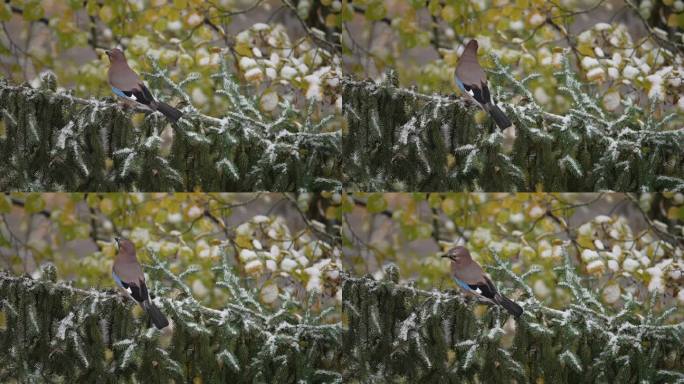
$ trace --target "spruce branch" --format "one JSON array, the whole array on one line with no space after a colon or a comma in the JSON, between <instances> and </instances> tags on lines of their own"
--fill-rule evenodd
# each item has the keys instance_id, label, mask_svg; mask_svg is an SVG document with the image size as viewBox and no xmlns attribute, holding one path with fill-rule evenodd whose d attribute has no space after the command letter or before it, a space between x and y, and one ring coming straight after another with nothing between
<instances>
[{"instance_id":1,"label":"spruce branch","mask_svg":"<svg viewBox=\"0 0 684 384\"><path fill-rule=\"evenodd\" d=\"M540 304L526 280L533 274L515 275L505 263L495 256L496 265L492 267L503 281L512 280L529 296L523 303L525 313L515 322L513 331L505 331L502 325L508 315L491 304L482 316L474 316L472 307L455 290L446 292L418 290L408 284L400 284L390 280L377 281L370 277L357 278L345 276L343 310L349 320L349 327L343 336L346 377L364 381L381 375L387 381L403 379L414 382L431 381L482 381L507 384L513 377L522 383L531 377L562 383L571 383L598 377L611 381L619 379L656 381L665 378L678 378L684 361L680 346L684 335L684 324L672 323L674 308L658 313L653 312L655 294L650 299L650 304L640 303L631 297L622 310L616 312L602 305L584 285L567 258L563 266L556 269L561 286L573 295L573 304L561 310ZM512 334L512 346L505 344L507 332Z\"/></svg>"},{"instance_id":2,"label":"spruce branch","mask_svg":"<svg viewBox=\"0 0 684 384\"><path fill-rule=\"evenodd\" d=\"M37 373L50 380L83 381L95 376L100 381L186 381L202 377L206 380L213 377L232 382L249 382L279 375L310 382L322 376L338 382L339 346L341 323L329 323L327 315L308 313L300 318L293 310L299 311L310 306L290 298L279 308L269 309L256 299L257 292L242 288L237 278L225 265L217 271L228 284L221 286L233 298L221 309L206 307L193 297L186 281L197 269L192 267L177 275L170 271L165 263L153 256L153 264L144 267L157 279L164 277L182 290L182 296L173 297L172 290L162 285L155 285L164 296L157 296L156 301L173 322L169 329L170 343L159 343L161 332L147 326L145 318L135 319L129 309L137 304L115 291L76 288L67 283L13 276L0 271L0 293L3 298L0 308L5 314L5 326L0 331L0 340L4 353L2 360L11 362L0 367L0 379L23 381ZM49 278L52 274L45 266L43 275ZM112 357L105 360L105 354L113 352ZM28 326L31 332L23 331Z\"/></svg>"},{"instance_id":3,"label":"spruce branch","mask_svg":"<svg viewBox=\"0 0 684 384\"><path fill-rule=\"evenodd\" d=\"M343 176L350 189L368 190L413 190L445 191L449 190L524 191L544 190L583 191L613 190L618 191L679 191L684 177L684 129L672 127L673 115L669 114L660 119L654 117L655 104L645 107L626 105L623 114L615 115L603 110L599 99L589 86L580 82L566 58L560 70L554 74L560 84L559 88L571 105L564 116L547 112L536 101L528 87L529 81L539 75L532 74L519 81L498 58L493 56L492 83L500 85L493 89L494 95L504 99L517 95L524 96L516 104L500 103L515 126L515 135L510 146L499 131L489 132L493 127L488 116L483 123L476 123L473 114L480 108L462 99L435 94L422 94L413 90L398 87L391 70L380 83L346 78L342 79L344 106L343 112L348 124L348 132L342 139ZM503 93L498 89L512 89Z\"/></svg>"},{"instance_id":4,"label":"spruce branch","mask_svg":"<svg viewBox=\"0 0 684 384\"><path fill-rule=\"evenodd\" d=\"M168 87L183 101L183 117L173 126L174 134L169 149L160 136L168 121L158 113L147 114L139 127L129 120L129 112L122 110L109 98L103 100L78 98L69 93L49 87L34 89L27 85L16 87L0 79L0 112L8 130L0 143L0 189L7 190L119 190L168 191L196 189L234 191L265 189L276 191L309 190L339 186L330 180L340 180L340 143L341 133L332 115L316 119L312 101L302 110L284 100L275 116L261 113L258 97L244 95L224 61L220 72L212 76L221 85L218 94L226 96L230 108L220 117L203 115L193 104L185 89L200 77L194 72L177 83L169 77L167 71L152 60L152 72L146 74L153 84ZM138 106L133 112L150 112Z\"/></svg>"}]
</instances>

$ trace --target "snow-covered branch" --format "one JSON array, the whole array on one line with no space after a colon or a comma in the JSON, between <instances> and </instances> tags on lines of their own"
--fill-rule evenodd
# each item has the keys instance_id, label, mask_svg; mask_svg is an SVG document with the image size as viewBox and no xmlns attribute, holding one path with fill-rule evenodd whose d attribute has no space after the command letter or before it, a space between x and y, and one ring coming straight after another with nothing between
<instances>
[{"instance_id":1,"label":"snow-covered branch","mask_svg":"<svg viewBox=\"0 0 684 384\"><path fill-rule=\"evenodd\" d=\"M344 135L342 145L344 178L353 190L451 191L456 190L512 191L597 191L601 190L636 191L684 190L684 129L674 129L666 123L673 120L673 114L654 119L649 109L627 104L622 114L611 115L600 108L600 100L579 81L567 62L555 76L570 105L566 114L562 116L547 112L537 103L527 87L527 82L536 76L530 76L520 81L494 56L495 68L490 76L497 85L491 93L515 126L515 138L510 130L503 134L486 115L481 123L474 118L479 107L456 96L430 95L399 87L395 76L391 70L382 82L360 81L349 78L343 79L344 115L348 124L348 133ZM515 103L506 103L515 97Z\"/></svg>"},{"instance_id":2,"label":"snow-covered branch","mask_svg":"<svg viewBox=\"0 0 684 384\"><path fill-rule=\"evenodd\" d=\"M388 279L377 281L369 277L344 279L343 310L350 321L343 337L348 375L362 381L383 376L387 381L402 378L411 382L469 382L508 383L514 378L520 382L526 382L533 378L547 382L562 383L602 381L612 382L629 380L659 382L682 382L684 363L681 341L684 336L684 324L676 322L673 309L656 314L653 301L641 303L627 296L624 310L616 312L604 306L583 286L568 259L557 270L559 286L568 289L572 304L563 309L546 307L533 297L526 297L532 291L523 279L514 279L516 287L522 285L522 296L510 295L523 306L525 312L516 322L498 307L489 305L482 316L477 316L472 300L465 301L460 291L426 291ZM497 259L496 269L500 281L515 276L508 266Z\"/></svg>"},{"instance_id":3,"label":"snow-covered branch","mask_svg":"<svg viewBox=\"0 0 684 384\"><path fill-rule=\"evenodd\" d=\"M137 304L113 290L81 289L55 280L56 270L49 264L43 267L41 279L13 276L0 271L0 308L4 317L4 325L0 330L1 360L7 363L0 365L0 379L26 381L33 377L40 377L49 381L126 381L185 382L200 378L204 381L237 382L270 381L340 382L339 365L339 347L341 323L327 323L323 316L299 316L288 309L296 305L307 306L287 298L279 309L262 306L254 295L258 293L240 288L237 279L227 267L220 270L221 280L232 280L236 284L217 286L226 291L228 301L223 308L206 307L193 297L184 280L189 274L174 275L160 260L155 259L155 265L147 267L151 275L158 274L170 278L177 290L157 284L156 303L171 321L171 326L160 331L150 326L145 314L134 316L132 309ZM250 309L240 304L246 301L246 296L252 296ZM241 300L233 302L239 295Z\"/></svg>"},{"instance_id":4,"label":"snow-covered branch","mask_svg":"<svg viewBox=\"0 0 684 384\"><path fill-rule=\"evenodd\" d=\"M229 106L223 116L217 117L202 114L190 103L191 99L184 89L199 77L193 73L176 85L163 70L154 64L155 71L148 76L172 89L185 102L182 107L183 117L174 125L172 138L163 140L161 135L169 123L161 114L148 112L140 126L134 125L129 117L131 110L122 110L112 98L99 100L75 97L68 91L57 91L55 77L48 72L42 75L41 86L35 89L28 85L14 86L0 79L0 115L4 121L4 134L0 136L0 189L7 190L94 191L141 190L145 191L206 190L239 191L262 190L280 191L340 189L339 168L341 130L333 130L332 116L314 120L312 108L298 108L286 101L281 103L276 116L260 112L258 98L244 95L230 73L225 71L213 76L220 83L218 95L226 96ZM145 112L138 107L133 113Z\"/></svg>"}]
</instances>

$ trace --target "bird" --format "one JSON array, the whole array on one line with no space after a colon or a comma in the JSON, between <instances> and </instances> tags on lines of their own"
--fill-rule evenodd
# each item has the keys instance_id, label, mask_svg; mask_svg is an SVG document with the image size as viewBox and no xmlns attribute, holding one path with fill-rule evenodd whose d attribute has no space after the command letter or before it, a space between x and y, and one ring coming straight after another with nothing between
<instances>
[{"instance_id":1,"label":"bird","mask_svg":"<svg viewBox=\"0 0 684 384\"><path fill-rule=\"evenodd\" d=\"M130 240L117 237L114 239L117 245L118 251L112 269L112 275L117 285L121 288L141 306L150 317L154 326L158 329L162 329L169 325L168 319L164 315L155 305L150 299L144 276L143 270L136 257L136 250L134 245Z\"/></svg>"},{"instance_id":2,"label":"bird","mask_svg":"<svg viewBox=\"0 0 684 384\"><path fill-rule=\"evenodd\" d=\"M467 43L456 67L455 72L455 81L460 91L468 95L468 97L474 99L482 109L489 113L499 128L503 130L511 126L511 122L501 109L491 100L490 92L488 88L486 75L479 63L477 59L478 42L474 38Z\"/></svg>"},{"instance_id":3,"label":"bird","mask_svg":"<svg viewBox=\"0 0 684 384\"><path fill-rule=\"evenodd\" d=\"M484 298L489 301L499 305L505 309L517 319L523 313L523 309L517 304L500 293L490 279L477 262L473 260L468 249L462 246L456 246L441 257L451 259L451 271L454 281L463 289Z\"/></svg>"},{"instance_id":4,"label":"bird","mask_svg":"<svg viewBox=\"0 0 684 384\"><path fill-rule=\"evenodd\" d=\"M110 66L108 70L108 79L113 92L118 96L124 99L143 106L153 111L158 111L165 115L170 121L174 123L179 120L183 114L177 109L163 102L155 100L150 91L145 85L136 72L133 71L129 66L122 50L115 48L105 52L109 58L110 62Z\"/></svg>"}]
</instances>

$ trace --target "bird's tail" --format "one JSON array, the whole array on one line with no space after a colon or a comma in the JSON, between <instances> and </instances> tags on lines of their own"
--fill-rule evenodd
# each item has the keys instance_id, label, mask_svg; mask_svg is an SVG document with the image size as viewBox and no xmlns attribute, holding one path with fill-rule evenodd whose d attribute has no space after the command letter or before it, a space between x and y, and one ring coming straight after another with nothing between
<instances>
[{"instance_id":1,"label":"bird's tail","mask_svg":"<svg viewBox=\"0 0 684 384\"><path fill-rule=\"evenodd\" d=\"M178 121L183 114L177 109L165 103L158 101L156 101L154 106L156 110L157 110L163 114L172 122Z\"/></svg>"},{"instance_id":2,"label":"bird's tail","mask_svg":"<svg viewBox=\"0 0 684 384\"><path fill-rule=\"evenodd\" d=\"M154 303L149 300L142 301L143 308L149 315L153 323L157 329L162 329L169 325L168 319L165 316L156 306Z\"/></svg>"},{"instance_id":3,"label":"bird's tail","mask_svg":"<svg viewBox=\"0 0 684 384\"><path fill-rule=\"evenodd\" d=\"M495 297L496 303L500 305L516 318L517 318L523 313L523 309L516 303L499 293Z\"/></svg>"},{"instance_id":4,"label":"bird's tail","mask_svg":"<svg viewBox=\"0 0 684 384\"><path fill-rule=\"evenodd\" d=\"M485 108L489 113L499 128L503 130L511 126L512 125L509 119L504 113L496 104L492 103L485 104Z\"/></svg>"}]
</instances>

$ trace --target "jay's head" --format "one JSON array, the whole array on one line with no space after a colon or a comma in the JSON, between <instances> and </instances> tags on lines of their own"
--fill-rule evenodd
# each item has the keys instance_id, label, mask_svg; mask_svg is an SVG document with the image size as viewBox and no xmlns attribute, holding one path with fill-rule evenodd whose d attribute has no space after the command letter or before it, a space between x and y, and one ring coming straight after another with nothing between
<instances>
[{"instance_id":1,"label":"jay's head","mask_svg":"<svg viewBox=\"0 0 684 384\"><path fill-rule=\"evenodd\" d=\"M135 247L133 243L129 240L124 238L116 237L114 239L117 245L118 250L120 255L135 255Z\"/></svg>"},{"instance_id":2,"label":"jay's head","mask_svg":"<svg viewBox=\"0 0 684 384\"><path fill-rule=\"evenodd\" d=\"M457 265L462 265L470 261L471 257L466 247L460 246L456 246L448 251L443 257L448 258L452 261Z\"/></svg>"},{"instance_id":3,"label":"jay's head","mask_svg":"<svg viewBox=\"0 0 684 384\"><path fill-rule=\"evenodd\" d=\"M478 43L476 39L471 39L466 45L464 49L464 53L468 52L476 55L477 53L478 47Z\"/></svg>"},{"instance_id":4,"label":"jay's head","mask_svg":"<svg viewBox=\"0 0 684 384\"><path fill-rule=\"evenodd\" d=\"M109 58L112 63L121 61L124 62L126 61L123 51L117 48L107 51L105 51Z\"/></svg>"}]
</instances>

